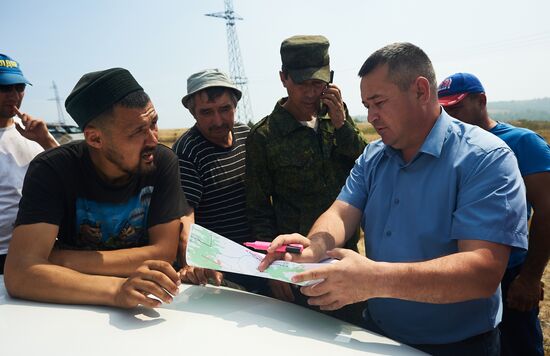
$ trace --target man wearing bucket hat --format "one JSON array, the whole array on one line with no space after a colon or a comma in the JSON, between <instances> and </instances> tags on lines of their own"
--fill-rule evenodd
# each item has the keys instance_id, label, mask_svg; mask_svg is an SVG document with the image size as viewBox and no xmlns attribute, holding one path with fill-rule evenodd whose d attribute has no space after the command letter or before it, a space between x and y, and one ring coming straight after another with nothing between
<instances>
[{"instance_id":1,"label":"man wearing bucket hat","mask_svg":"<svg viewBox=\"0 0 550 356\"><path fill-rule=\"evenodd\" d=\"M0 274L3 274L5 261L18 209L24 177L30 162L36 155L44 150L59 145L48 131L44 121L19 111L25 92L26 85L32 85L24 76L18 62L3 54L0 54L0 198L0 254Z\"/></svg>"},{"instance_id":2,"label":"man wearing bucket hat","mask_svg":"<svg viewBox=\"0 0 550 356\"><path fill-rule=\"evenodd\" d=\"M538 316L539 310L539 303L543 296L542 276L550 255L550 240L547 235L550 230L550 146L541 136L530 130L516 127L507 123L498 122L490 118L487 109L487 99L483 85L475 75L468 73L456 73L444 79L439 86L438 91L439 102L450 115L464 122L481 127L502 139L515 153L526 188L527 200L527 217L531 217L531 207L533 211L529 232L529 246L528 251L511 250L507 268L501 283L503 299L503 310L502 321L499 325L502 343L502 355L544 355L543 336Z\"/></svg>"},{"instance_id":3,"label":"man wearing bucket hat","mask_svg":"<svg viewBox=\"0 0 550 356\"><path fill-rule=\"evenodd\" d=\"M188 207L178 182L178 159L169 148L157 144L157 114L148 96L130 73L120 67L84 74L65 101L66 109L84 132L85 140L72 143L45 152L31 162L25 180L18 214L6 264L5 284L9 293L16 297L49 302L110 305L121 307L133 307L139 304L149 307L157 307L161 302L170 302L180 282L179 275L170 265L175 259L181 224L179 220Z\"/></svg>"},{"instance_id":4,"label":"man wearing bucket hat","mask_svg":"<svg viewBox=\"0 0 550 356\"><path fill-rule=\"evenodd\" d=\"M295 232L307 233L321 213L330 206L338 194L357 157L361 154L366 144L346 108L339 88L331 82L331 75L329 55L329 41L323 36L292 36L282 42L280 49L282 68L278 75L289 96L276 102L273 112L254 126L247 141L247 172L246 176L248 216L254 239L270 241L280 234ZM276 298L293 301L295 297L289 285L278 281L269 281ZM357 250L358 233L348 243L347 247Z\"/></svg>"},{"instance_id":5,"label":"man wearing bucket hat","mask_svg":"<svg viewBox=\"0 0 550 356\"><path fill-rule=\"evenodd\" d=\"M265 284L262 278L195 268L185 264L185 248L191 223L196 223L232 240L239 243L250 241L251 236L246 216L246 208L244 178L245 172L245 141L250 128L242 123L235 123L235 112L241 93L227 75L217 69L207 69L191 75L187 81L187 93L182 99L183 106L188 109L196 121L195 125L177 140L173 148L179 159L181 186L192 208L190 213L182 218L184 229L180 241L180 261L182 265L181 273L182 281L205 285L209 280L214 284L227 283L231 286L234 282L252 292L261 292Z\"/></svg>"}]
</instances>

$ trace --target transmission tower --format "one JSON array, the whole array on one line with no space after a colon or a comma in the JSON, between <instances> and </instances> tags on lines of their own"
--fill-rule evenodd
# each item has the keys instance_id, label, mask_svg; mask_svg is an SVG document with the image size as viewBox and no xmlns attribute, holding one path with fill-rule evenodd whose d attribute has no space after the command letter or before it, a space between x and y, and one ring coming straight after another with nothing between
<instances>
[{"instance_id":1,"label":"transmission tower","mask_svg":"<svg viewBox=\"0 0 550 356\"><path fill-rule=\"evenodd\" d=\"M248 81L246 76L242 59L240 49L236 28L236 20L242 20L244 19L234 12L232 0L224 0L225 4L225 11L221 12L206 14L204 15L207 16L221 18L226 20L226 27L230 74L231 78L242 93L242 97L238 105L238 120L243 123L248 123L253 121L253 115L247 85Z\"/></svg>"},{"instance_id":2,"label":"transmission tower","mask_svg":"<svg viewBox=\"0 0 550 356\"><path fill-rule=\"evenodd\" d=\"M63 108L62 106L61 99L59 96L57 87L55 82L53 80L52 82L52 87L51 87L54 91L54 98L48 99L48 100L52 101L56 101L57 105L58 117L58 122L61 124L66 124L63 112Z\"/></svg>"}]
</instances>

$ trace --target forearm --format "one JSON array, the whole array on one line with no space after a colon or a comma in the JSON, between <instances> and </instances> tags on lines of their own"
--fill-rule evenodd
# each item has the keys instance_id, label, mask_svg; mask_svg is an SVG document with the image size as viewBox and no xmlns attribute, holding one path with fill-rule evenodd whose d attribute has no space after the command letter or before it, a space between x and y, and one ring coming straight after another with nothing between
<instances>
[{"instance_id":1,"label":"forearm","mask_svg":"<svg viewBox=\"0 0 550 356\"><path fill-rule=\"evenodd\" d=\"M191 227L191 225L195 223L194 213L194 209L191 208L188 213L188 214L180 218L180 221L182 225L182 229L179 238L178 243L177 264L179 268L180 268L186 265L186 251L188 243Z\"/></svg>"},{"instance_id":2,"label":"forearm","mask_svg":"<svg viewBox=\"0 0 550 356\"><path fill-rule=\"evenodd\" d=\"M173 253L165 251L166 249L161 246L150 245L141 247L108 251L92 251L70 250L53 250L50 256L50 261L55 264L69 268L82 273L97 274L108 276L116 276L127 277L146 260L162 260L171 263L175 260L176 254L176 247L173 248Z\"/></svg>"},{"instance_id":3,"label":"forearm","mask_svg":"<svg viewBox=\"0 0 550 356\"><path fill-rule=\"evenodd\" d=\"M389 263L381 262L375 263L376 267L365 275L373 274L372 280L367 280L365 286L376 290L372 297L383 297L438 304L460 302L474 299L490 297L497 288L504 272L504 265L496 263L486 263L494 260L495 256L489 250L479 250L458 253L423 262L411 263ZM373 293L371 290L366 293Z\"/></svg>"},{"instance_id":4,"label":"forearm","mask_svg":"<svg viewBox=\"0 0 550 356\"><path fill-rule=\"evenodd\" d=\"M57 141L55 139L51 134L49 134L44 137L37 140L37 143L41 145L44 150L46 150L51 148L58 147L59 145Z\"/></svg>"},{"instance_id":5,"label":"forearm","mask_svg":"<svg viewBox=\"0 0 550 356\"><path fill-rule=\"evenodd\" d=\"M341 223L335 222L330 212L324 212L314 224L307 236L311 241L311 248L315 249L315 254L322 258L326 256L325 252L336 247L341 247L344 243L344 229Z\"/></svg>"},{"instance_id":6,"label":"forearm","mask_svg":"<svg viewBox=\"0 0 550 356\"><path fill-rule=\"evenodd\" d=\"M342 247L357 227L355 220L349 222L345 219L343 219L341 210L339 209L343 203L337 201L317 219L308 234L308 237L311 241L311 247L314 251L316 256L321 259L326 257L326 251L331 250L336 247ZM346 212L345 215L354 215L350 212Z\"/></svg>"},{"instance_id":7,"label":"forearm","mask_svg":"<svg viewBox=\"0 0 550 356\"><path fill-rule=\"evenodd\" d=\"M152 226L148 229L149 245L146 246L107 251L54 250L50 254L49 259L52 263L73 269L79 272L93 274L100 274L110 276L118 276L127 277L146 260L160 260L165 261L171 264L175 261L177 252L179 235L181 231L180 226L180 219L176 219L169 222Z\"/></svg>"},{"instance_id":8,"label":"forearm","mask_svg":"<svg viewBox=\"0 0 550 356\"><path fill-rule=\"evenodd\" d=\"M524 278L539 281L541 280L550 256L550 218L545 218L545 216L550 216L550 214L545 215L539 212L535 212L533 215L529 235L529 244L527 256L519 274Z\"/></svg>"},{"instance_id":9,"label":"forearm","mask_svg":"<svg viewBox=\"0 0 550 356\"><path fill-rule=\"evenodd\" d=\"M83 274L61 266L51 264L47 261L29 261L24 260L12 261L6 264L6 272L5 279L6 287L10 295L14 297L39 301L58 303L76 304L116 305L114 303L116 292L125 279L113 277Z\"/></svg>"}]
</instances>

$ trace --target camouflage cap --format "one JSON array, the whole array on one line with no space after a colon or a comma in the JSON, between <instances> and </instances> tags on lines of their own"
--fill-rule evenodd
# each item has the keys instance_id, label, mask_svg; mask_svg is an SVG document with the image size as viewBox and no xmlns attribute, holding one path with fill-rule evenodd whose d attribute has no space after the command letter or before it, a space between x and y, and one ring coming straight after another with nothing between
<instances>
[{"instance_id":1,"label":"camouflage cap","mask_svg":"<svg viewBox=\"0 0 550 356\"><path fill-rule=\"evenodd\" d=\"M280 50L283 70L288 72L290 76L295 83L300 83L306 80L313 79L321 80L328 83L330 79L330 70L328 49L329 45L328 39L323 36L315 35L298 35L286 39L282 42Z\"/></svg>"}]
</instances>

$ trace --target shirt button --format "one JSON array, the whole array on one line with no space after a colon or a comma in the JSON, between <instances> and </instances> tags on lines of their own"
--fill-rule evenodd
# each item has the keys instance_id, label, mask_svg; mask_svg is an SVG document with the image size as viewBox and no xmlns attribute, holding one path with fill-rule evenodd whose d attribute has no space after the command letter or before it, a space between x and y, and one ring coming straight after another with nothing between
<instances>
[{"instance_id":1,"label":"shirt button","mask_svg":"<svg viewBox=\"0 0 550 356\"><path fill-rule=\"evenodd\" d=\"M398 198L395 198L394 200L394 204L399 204L399 202L400 202Z\"/></svg>"},{"instance_id":2,"label":"shirt button","mask_svg":"<svg viewBox=\"0 0 550 356\"><path fill-rule=\"evenodd\" d=\"M389 236L387 237L391 236L392 232L388 230L387 232L386 230L386 236Z\"/></svg>"}]
</instances>

